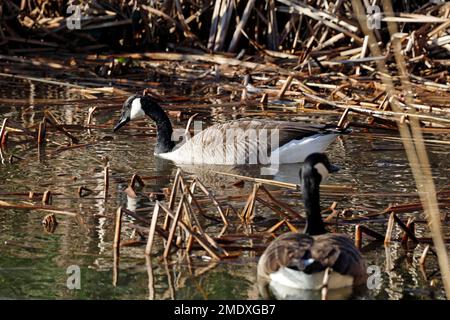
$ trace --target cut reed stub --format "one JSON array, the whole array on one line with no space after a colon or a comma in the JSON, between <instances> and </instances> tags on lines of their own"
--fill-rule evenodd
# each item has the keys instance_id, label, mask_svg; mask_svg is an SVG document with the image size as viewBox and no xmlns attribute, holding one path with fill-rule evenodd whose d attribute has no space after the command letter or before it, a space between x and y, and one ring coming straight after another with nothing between
<instances>
[{"instance_id":1,"label":"cut reed stub","mask_svg":"<svg viewBox=\"0 0 450 320\"><path fill-rule=\"evenodd\" d=\"M355 246L359 249L361 248L362 240L362 234L361 227L358 223L355 228Z\"/></svg>"},{"instance_id":2,"label":"cut reed stub","mask_svg":"<svg viewBox=\"0 0 450 320\"><path fill-rule=\"evenodd\" d=\"M47 232L52 233L54 232L58 223L56 217L54 213L50 213L43 218L42 222L41 222Z\"/></svg>"},{"instance_id":3,"label":"cut reed stub","mask_svg":"<svg viewBox=\"0 0 450 320\"><path fill-rule=\"evenodd\" d=\"M409 230L409 233L405 231L403 234L401 242L404 245L408 243L408 239L410 239L414 241L414 239L410 237L410 234L415 236L415 225L414 218L409 218L405 227Z\"/></svg>"},{"instance_id":4,"label":"cut reed stub","mask_svg":"<svg viewBox=\"0 0 450 320\"><path fill-rule=\"evenodd\" d=\"M106 200L108 196L109 182L109 168L110 167L106 166L104 168L104 199Z\"/></svg>"},{"instance_id":5,"label":"cut reed stub","mask_svg":"<svg viewBox=\"0 0 450 320\"><path fill-rule=\"evenodd\" d=\"M46 123L44 120L39 123L38 134L37 139L38 145L42 145L46 140Z\"/></svg>"},{"instance_id":6,"label":"cut reed stub","mask_svg":"<svg viewBox=\"0 0 450 320\"><path fill-rule=\"evenodd\" d=\"M48 190L44 192L42 199L42 203L46 205L50 205L52 202L52 194L50 190Z\"/></svg>"}]
</instances>

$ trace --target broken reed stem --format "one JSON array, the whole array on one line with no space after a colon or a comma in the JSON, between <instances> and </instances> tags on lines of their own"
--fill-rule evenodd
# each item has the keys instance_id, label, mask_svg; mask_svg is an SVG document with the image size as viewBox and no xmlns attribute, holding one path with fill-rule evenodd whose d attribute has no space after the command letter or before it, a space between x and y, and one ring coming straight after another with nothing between
<instances>
[{"instance_id":1,"label":"broken reed stem","mask_svg":"<svg viewBox=\"0 0 450 320\"><path fill-rule=\"evenodd\" d=\"M122 207L120 207L116 210L115 223L115 231L114 238L113 247L115 250L115 251L119 252L120 248L120 240L122 221L122 216L123 214Z\"/></svg>"},{"instance_id":2,"label":"broken reed stem","mask_svg":"<svg viewBox=\"0 0 450 320\"><path fill-rule=\"evenodd\" d=\"M156 203L153 211L152 218L149 229L149 233L145 250L145 255L148 256L151 254L154 238L157 222L159 211L159 207L158 203Z\"/></svg>"}]
</instances>

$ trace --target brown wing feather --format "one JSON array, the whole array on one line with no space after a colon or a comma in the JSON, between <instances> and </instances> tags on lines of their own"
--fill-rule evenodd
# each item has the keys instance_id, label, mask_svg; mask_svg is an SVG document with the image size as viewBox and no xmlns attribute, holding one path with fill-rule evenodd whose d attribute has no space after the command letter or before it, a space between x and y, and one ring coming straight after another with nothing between
<instances>
[{"instance_id":1,"label":"brown wing feather","mask_svg":"<svg viewBox=\"0 0 450 320\"><path fill-rule=\"evenodd\" d=\"M330 267L335 271L343 275L349 275L354 277L354 284L357 285L364 283L366 276L366 270L364 262L361 255L350 239L346 236L342 234L326 234L312 237L304 234L294 233L286 233L274 240L267 248L261 257L258 264L258 278L263 281L269 281L271 272L272 273L283 267L288 267L309 273L316 271L320 271ZM308 266L304 266L304 259L311 259L315 260L314 265Z\"/></svg>"}]
</instances>

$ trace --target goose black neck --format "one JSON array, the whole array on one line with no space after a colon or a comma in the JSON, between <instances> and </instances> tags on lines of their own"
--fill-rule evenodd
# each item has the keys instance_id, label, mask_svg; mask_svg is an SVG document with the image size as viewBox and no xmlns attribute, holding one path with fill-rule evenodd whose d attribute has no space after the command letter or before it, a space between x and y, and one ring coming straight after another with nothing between
<instances>
[{"instance_id":1,"label":"goose black neck","mask_svg":"<svg viewBox=\"0 0 450 320\"><path fill-rule=\"evenodd\" d=\"M173 129L170 121L167 115L161 107L155 101L150 108L144 109L146 114L156 123L157 129L157 142L154 153L157 154L169 152L174 148L175 144L172 140L172 135Z\"/></svg>"},{"instance_id":2,"label":"goose black neck","mask_svg":"<svg viewBox=\"0 0 450 320\"><path fill-rule=\"evenodd\" d=\"M302 190L303 198L305 206L306 214L307 219L305 228L304 233L310 235L318 235L322 234L327 233L322 219L320 205L320 189L319 191L320 182L311 177L303 177Z\"/></svg>"}]
</instances>

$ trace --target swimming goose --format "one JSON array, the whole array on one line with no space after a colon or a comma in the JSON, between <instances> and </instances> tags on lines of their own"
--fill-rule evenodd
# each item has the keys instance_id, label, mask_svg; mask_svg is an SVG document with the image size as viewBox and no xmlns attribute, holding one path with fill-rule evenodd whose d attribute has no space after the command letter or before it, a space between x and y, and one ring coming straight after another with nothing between
<instances>
[{"instance_id":1,"label":"swimming goose","mask_svg":"<svg viewBox=\"0 0 450 320\"><path fill-rule=\"evenodd\" d=\"M310 154L314 152L322 152L340 135L349 131L326 125L316 125L287 121L259 120L235 120L213 125L198 133L188 140L176 145L172 138L173 130L170 120L165 112L152 96L132 95L124 102L120 120L114 128L114 132L130 121L148 116L156 123L157 131L157 142L154 154L162 158L168 159L180 164L218 164L225 165L248 164L289 163L300 163Z\"/></svg>"},{"instance_id":2,"label":"swimming goose","mask_svg":"<svg viewBox=\"0 0 450 320\"><path fill-rule=\"evenodd\" d=\"M307 157L301 170L303 200L305 205L307 223L303 233L291 232L283 234L270 243L260 258L257 269L258 283L268 284L271 291L282 292L285 287L287 292L292 289L311 290L319 290L322 286L325 271L328 267L332 269L328 284L328 289L335 289L362 285L366 280L366 269L364 261L359 251L354 245L351 239L343 234L337 234L327 233L321 215L319 189L320 184L331 172L335 172L339 169L332 165L325 154L315 153Z\"/></svg>"}]
</instances>

